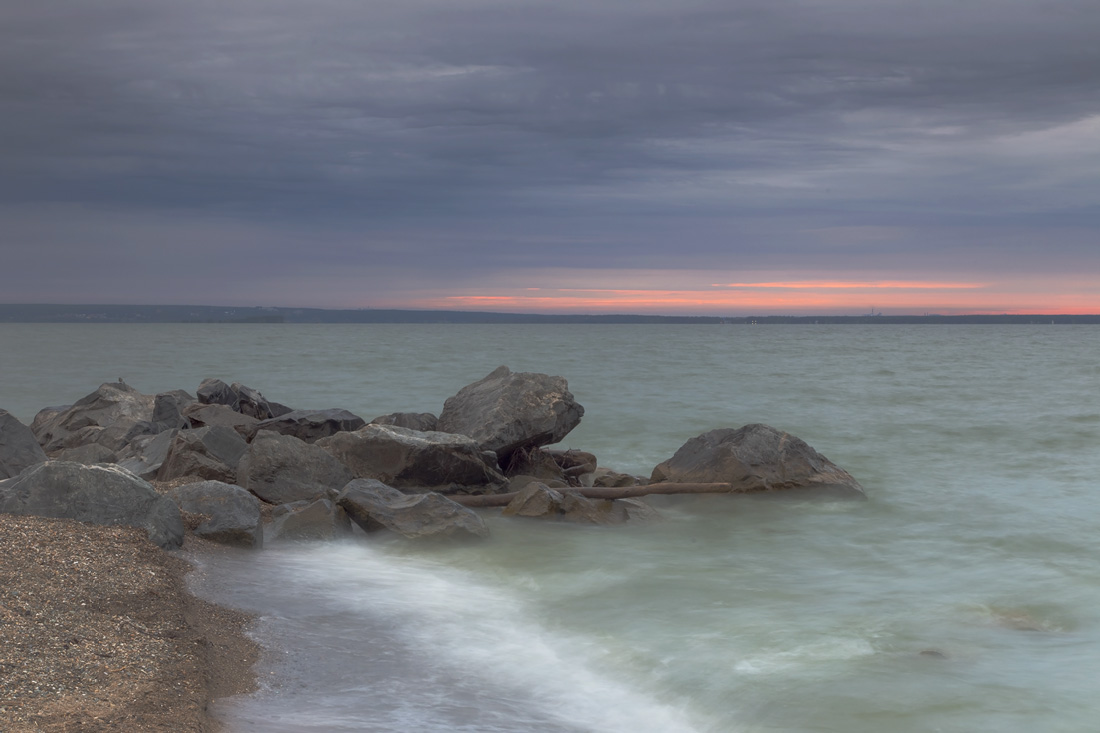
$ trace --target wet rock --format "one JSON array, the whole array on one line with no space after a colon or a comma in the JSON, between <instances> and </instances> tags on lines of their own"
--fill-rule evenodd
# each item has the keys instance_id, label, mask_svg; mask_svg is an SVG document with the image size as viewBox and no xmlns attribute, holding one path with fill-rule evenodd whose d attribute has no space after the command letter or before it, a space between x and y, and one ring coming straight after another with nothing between
<instances>
[{"instance_id":1,"label":"wet rock","mask_svg":"<svg viewBox=\"0 0 1100 733\"><path fill-rule=\"evenodd\" d=\"M341 432L354 431L366 425L365 420L344 409L326 409L324 410L299 410L291 411L276 417L259 422L254 427L256 431L268 430L296 437L308 443L313 443L320 439Z\"/></svg>"},{"instance_id":2,"label":"wet rock","mask_svg":"<svg viewBox=\"0 0 1100 733\"><path fill-rule=\"evenodd\" d=\"M811 488L831 496L866 498L862 488L852 476L821 455L799 438L762 424L750 424L738 429L720 429L705 433L686 442L673 457L656 466L649 482L714 483L728 483L745 492L800 488Z\"/></svg>"},{"instance_id":3,"label":"wet rock","mask_svg":"<svg viewBox=\"0 0 1100 733\"><path fill-rule=\"evenodd\" d=\"M648 484L648 479L634 475L622 473L603 467L598 467L591 473L582 475L581 482L582 486L608 488L618 488Z\"/></svg>"},{"instance_id":4,"label":"wet rock","mask_svg":"<svg viewBox=\"0 0 1100 733\"><path fill-rule=\"evenodd\" d=\"M98 443L116 451L123 448L132 429L142 423L151 423L154 398L149 395L144 395L123 382L103 384L94 392L83 398L67 409L35 420L36 428L32 427L36 438L47 454L89 443Z\"/></svg>"},{"instance_id":5,"label":"wet rock","mask_svg":"<svg viewBox=\"0 0 1100 733\"><path fill-rule=\"evenodd\" d=\"M209 426L201 428L176 432L157 475L158 480L165 481L175 478L188 476L229 483L235 482L237 477L237 467L248 446L242 437L232 428L221 426Z\"/></svg>"},{"instance_id":6,"label":"wet rock","mask_svg":"<svg viewBox=\"0 0 1100 733\"><path fill-rule=\"evenodd\" d=\"M506 467L514 452L521 449L531 449L561 441L580 421L584 413L583 407L576 402L564 378L535 373L514 373L503 365L483 379L465 387L446 401L438 422L438 430L470 436L479 442L483 448L496 453L501 465Z\"/></svg>"},{"instance_id":7,"label":"wet rock","mask_svg":"<svg viewBox=\"0 0 1100 733\"><path fill-rule=\"evenodd\" d=\"M338 434L318 441L316 445L323 448L349 468L356 478L371 478L399 488L433 489L445 493L492 493L498 491L507 481L497 469L495 456L484 452L477 441L466 436L439 432L424 432L393 426L370 424L354 432Z\"/></svg>"},{"instance_id":8,"label":"wet rock","mask_svg":"<svg viewBox=\"0 0 1100 733\"><path fill-rule=\"evenodd\" d=\"M215 480L210 480L179 486L167 492L167 496L177 504L182 512L207 516L193 531L195 535L221 544L259 549L263 546L263 533L259 500L241 487Z\"/></svg>"},{"instance_id":9,"label":"wet rock","mask_svg":"<svg viewBox=\"0 0 1100 733\"><path fill-rule=\"evenodd\" d=\"M292 541L329 540L349 534L351 530L351 521L344 509L325 498L312 501L301 501L277 506L273 512L273 520L265 532L265 541Z\"/></svg>"},{"instance_id":10,"label":"wet rock","mask_svg":"<svg viewBox=\"0 0 1100 733\"><path fill-rule=\"evenodd\" d=\"M316 444L309 444L295 437L264 430L258 433L237 466L237 483L267 503L282 504L325 497L329 491L336 492L354 478L352 472L339 461Z\"/></svg>"},{"instance_id":11,"label":"wet rock","mask_svg":"<svg viewBox=\"0 0 1100 733\"><path fill-rule=\"evenodd\" d=\"M651 521L659 518L657 511L639 499L624 499L608 500L587 498L575 491L553 489L541 483L535 482L527 485L502 511L503 516L514 516L550 519L580 523L605 525L610 524L619 524L629 521Z\"/></svg>"},{"instance_id":12,"label":"wet rock","mask_svg":"<svg viewBox=\"0 0 1100 733\"><path fill-rule=\"evenodd\" d=\"M5 410L0 409L0 479L16 476L27 468L44 462L48 459L31 429Z\"/></svg>"},{"instance_id":13,"label":"wet rock","mask_svg":"<svg viewBox=\"0 0 1100 733\"><path fill-rule=\"evenodd\" d=\"M73 462L49 461L27 469L17 477L0 482L0 511L13 514L73 519L103 525L126 525L145 529L153 542L166 549L177 549L182 543L184 529L179 510L174 502L156 492L147 482L116 466L87 466Z\"/></svg>"},{"instance_id":14,"label":"wet rock","mask_svg":"<svg viewBox=\"0 0 1100 733\"><path fill-rule=\"evenodd\" d=\"M397 427L406 428L423 432L437 432L438 422L437 416L431 413L415 413L399 412L377 417L372 420L371 424L387 425Z\"/></svg>"},{"instance_id":15,"label":"wet rock","mask_svg":"<svg viewBox=\"0 0 1100 733\"><path fill-rule=\"evenodd\" d=\"M338 496L337 504L344 508L353 521L368 533L389 530L410 539L487 538L490 532L481 517L475 512L454 502L438 493L405 494L394 488L372 479L356 479L348 484Z\"/></svg>"}]
</instances>

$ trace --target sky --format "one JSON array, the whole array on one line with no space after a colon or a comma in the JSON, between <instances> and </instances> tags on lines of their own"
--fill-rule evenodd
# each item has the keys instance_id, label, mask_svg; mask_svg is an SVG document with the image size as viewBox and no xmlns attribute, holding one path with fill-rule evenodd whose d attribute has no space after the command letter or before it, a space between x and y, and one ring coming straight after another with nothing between
<instances>
[{"instance_id":1,"label":"sky","mask_svg":"<svg viewBox=\"0 0 1100 733\"><path fill-rule=\"evenodd\" d=\"M1094 0L393 0L9 0L0 5L0 302L107 303L484 310L509 312L746 315L785 314L1100 313L1100 13Z\"/></svg>"}]
</instances>

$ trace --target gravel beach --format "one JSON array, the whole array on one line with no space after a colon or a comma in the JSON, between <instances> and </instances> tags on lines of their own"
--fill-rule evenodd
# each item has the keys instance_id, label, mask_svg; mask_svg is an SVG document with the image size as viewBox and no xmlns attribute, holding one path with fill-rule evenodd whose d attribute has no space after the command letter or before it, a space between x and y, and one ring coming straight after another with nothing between
<instances>
[{"instance_id":1,"label":"gravel beach","mask_svg":"<svg viewBox=\"0 0 1100 733\"><path fill-rule=\"evenodd\" d=\"M219 731L222 727L205 712L211 699L250 691L254 683L253 667L260 649L244 633L251 617L201 600L188 593L184 577L191 569L184 553L165 552L150 542L144 530L127 527L102 527L66 520L0 514L0 729L7 731ZM184 548L188 552L217 552L189 534Z\"/></svg>"}]
</instances>

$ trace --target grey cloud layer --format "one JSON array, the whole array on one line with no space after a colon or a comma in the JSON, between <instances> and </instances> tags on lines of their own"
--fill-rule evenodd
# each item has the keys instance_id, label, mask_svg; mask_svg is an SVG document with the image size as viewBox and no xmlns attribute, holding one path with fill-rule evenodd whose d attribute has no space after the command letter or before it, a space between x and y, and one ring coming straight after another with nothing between
<instances>
[{"instance_id":1,"label":"grey cloud layer","mask_svg":"<svg viewBox=\"0 0 1100 733\"><path fill-rule=\"evenodd\" d=\"M301 228L373 232L409 254L451 252L455 260L533 264L538 255L508 244L533 231L553 235L597 266L614 267L627 254L659 266L671 232L681 232L678 258L730 256L732 239L752 245L736 255L818 253L830 240L813 234L831 226L973 227L1021 214L1073 216L1081 227L1096 225L1100 57L1096 5L1088 1L875 2L859 0L711 2L383 2L255 0L70 2L21 4L0 12L0 192L8 203L186 211ZM327 246L337 261L366 247L335 236ZM912 249L905 237L862 250Z\"/></svg>"}]
</instances>

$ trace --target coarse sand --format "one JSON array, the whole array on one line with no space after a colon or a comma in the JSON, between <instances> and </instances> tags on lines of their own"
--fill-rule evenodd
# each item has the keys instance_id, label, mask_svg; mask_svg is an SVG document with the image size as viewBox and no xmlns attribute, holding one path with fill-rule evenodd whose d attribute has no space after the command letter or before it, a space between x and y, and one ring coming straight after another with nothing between
<instances>
[{"instance_id":1,"label":"coarse sand","mask_svg":"<svg viewBox=\"0 0 1100 733\"><path fill-rule=\"evenodd\" d=\"M247 614L210 604L189 594L184 578L192 566L177 552L164 551L149 541L144 530L127 527L103 527L67 520L0 514L0 730L73 732L140 731L148 733L189 731L214 732L222 729L206 712L211 699L252 691L255 678L252 668L259 656L259 647L244 634L251 619ZM185 545L188 551L217 552L189 533Z\"/></svg>"}]
</instances>

